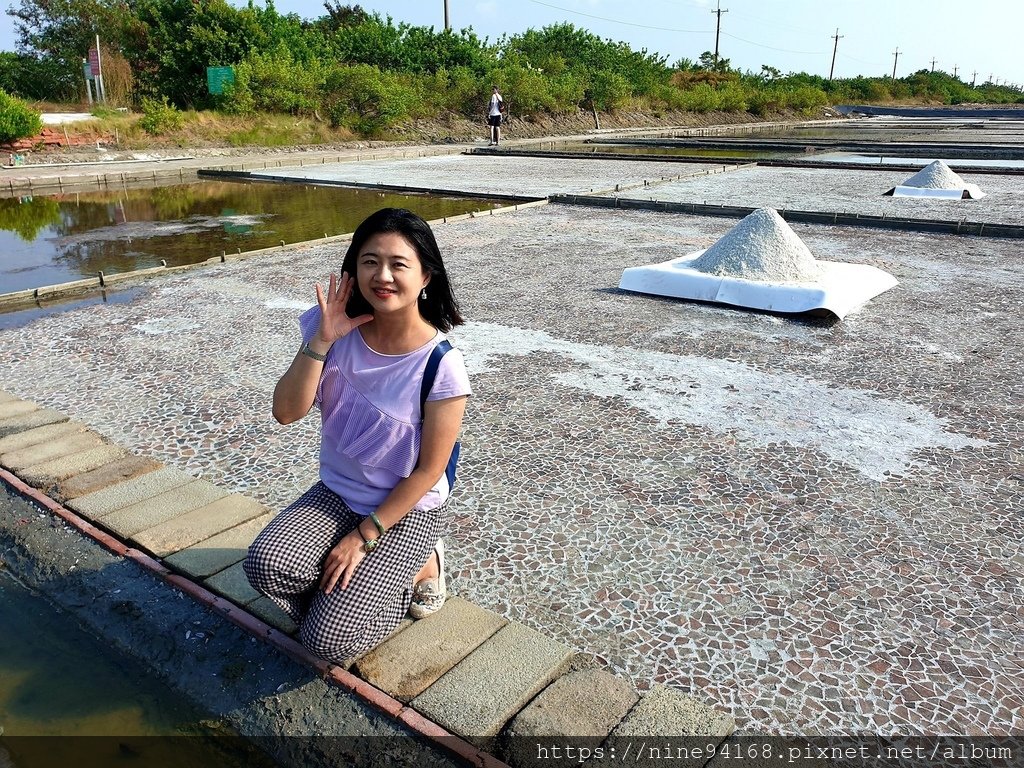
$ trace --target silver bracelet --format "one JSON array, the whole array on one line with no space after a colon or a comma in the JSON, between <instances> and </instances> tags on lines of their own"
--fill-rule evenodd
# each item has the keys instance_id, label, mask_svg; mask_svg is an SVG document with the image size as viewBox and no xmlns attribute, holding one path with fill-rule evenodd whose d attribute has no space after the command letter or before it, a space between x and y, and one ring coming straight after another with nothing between
<instances>
[{"instance_id":1,"label":"silver bracelet","mask_svg":"<svg viewBox=\"0 0 1024 768\"><path fill-rule=\"evenodd\" d=\"M301 353L311 358L320 362L325 362L327 358L327 355L320 354L312 350L308 342L306 342L301 349Z\"/></svg>"}]
</instances>

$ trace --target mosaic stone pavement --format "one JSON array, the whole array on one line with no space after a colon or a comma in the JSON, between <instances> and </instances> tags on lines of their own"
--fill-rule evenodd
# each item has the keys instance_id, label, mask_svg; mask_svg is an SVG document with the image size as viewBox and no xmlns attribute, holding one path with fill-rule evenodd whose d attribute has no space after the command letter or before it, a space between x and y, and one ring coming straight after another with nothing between
<instances>
[{"instance_id":1,"label":"mosaic stone pavement","mask_svg":"<svg viewBox=\"0 0 1024 768\"><path fill-rule=\"evenodd\" d=\"M882 194L912 176L914 172L829 169L803 169L747 166L725 174L691 177L636 190L627 190L617 196L646 200L758 207L832 212L918 219L1024 224L1024 189L1019 176L983 174L963 174L964 180L979 186L986 196L977 200L951 200L887 197Z\"/></svg>"},{"instance_id":2,"label":"mosaic stone pavement","mask_svg":"<svg viewBox=\"0 0 1024 768\"><path fill-rule=\"evenodd\" d=\"M663 260L712 244L734 223L728 219L548 206L435 227L468 322L454 335L468 359L475 391L467 415L451 549L452 586L457 593L597 656L642 688L661 682L688 691L734 714L742 730L799 734L848 732L1002 734L1024 729L1024 519L1023 281L1016 241L794 225L818 258L869 263L894 273L902 283L839 323L776 316L620 292L616 287L622 268ZM128 447L280 508L315 480L316 427L311 419L283 428L270 419L271 390L299 344L295 317L312 302L312 282L341 263L341 247L322 244L154 282L131 304L90 306L0 333L0 386L70 414Z\"/></svg>"}]
</instances>

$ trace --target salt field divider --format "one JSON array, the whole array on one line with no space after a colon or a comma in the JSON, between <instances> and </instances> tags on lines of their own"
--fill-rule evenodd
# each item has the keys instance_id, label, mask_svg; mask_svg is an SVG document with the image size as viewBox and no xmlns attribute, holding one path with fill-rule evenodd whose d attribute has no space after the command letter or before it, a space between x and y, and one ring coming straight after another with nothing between
<instances>
[{"instance_id":1,"label":"salt field divider","mask_svg":"<svg viewBox=\"0 0 1024 768\"><path fill-rule=\"evenodd\" d=\"M792 160L788 159L756 160L738 157L711 157L656 155L647 155L635 153L550 151L521 149L497 150L485 148L474 148L466 153L476 155L500 155L565 159L619 160L633 161L725 165L731 165L800 168L823 170L853 170L907 172L914 173L921 170L922 165L902 164L858 163L826 160L816 161ZM1009 175L1024 175L1024 168L965 166L958 165L955 160L949 160L948 166L959 174Z\"/></svg>"},{"instance_id":2,"label":"salt field divider","mask_svg":"<svg viewBox=\"0 0 1024 768\"><path fill-rule=\"evenodd\" d=\"M945 142L876 142L815 139L793 140L774 140L718 139L707 140L635 138L587 142L594 144L635 146L640 147L650 146L674 149L736 149L766 151L785 151L804 153L808 147L825 151L850 151L891 156L895 154L923 153L927 156L939 156L948 159L980 158L1001 159L1024 159L1024 148L1009 144L961 144Z\"/></svg>"},{"instance_id":3,"label":"salt field divider","mask_svg":"<svg viewBox=\"0 0 1024 768\"><path fill-rule=\"evenodd\" d=\"M874 215L780 209L778 214L788 222L851 226L929 232L960 235L1011 238L1024 238L1024 226L1020 225L985 222L954 221L900 218ZM757 209L750 207L728 206L581 195L552 195L549 202L556 204L652 211L733 218L743 218Z\"/></svg>"},{"instance_id":4,"label":"salt field divider","mask_svg":"<svg viewBox=\"0 0 1024 768\"><path fill-rule=\"evenodd\" d=\"M495 193L478 193L461 190L403 185L346 181L304 177L271 175L260 172L236 171L213 169L203 169L198 172L198 176L261 182L286 183L320 186L331 186L388 191L403 193L428 194L471 199L489 199L507 201L519 204L536 203L544 201L546 197Z\"/></svg>"},{"instance_id":5,"label":"salt field divider","mask_svg":"<svg viewBox=\"0 0 1024 768\"><path fill-rule=\"evenodd\" d=\"M163 259L160 266L109 274L100 271L97 276L31 289L27 289L0 294L0 311L11 311L37 304L42 299L57 299L107 287L113 284L159 275L168 275L272 253L279 253L283 250L350 240L353 232L331 236L325 233L324 237L291 243L282 240L279 245L244 252L239 249L234 254L222 249L220 256L188 264L168 266ZM505 214L527 208L548 205L548 199L493 195L482 196L491 199L514 199L520 202L500 208L486 209L430 220L429 224L433 226L487 216Z\"/></svg>"}]
</instances>

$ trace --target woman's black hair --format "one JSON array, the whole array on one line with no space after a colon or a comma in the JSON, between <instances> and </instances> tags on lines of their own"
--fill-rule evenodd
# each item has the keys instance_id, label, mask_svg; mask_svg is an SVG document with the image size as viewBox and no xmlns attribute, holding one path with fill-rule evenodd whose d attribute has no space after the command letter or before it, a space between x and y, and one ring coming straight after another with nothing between
<instances>
[{"instance_id":1,"label":"woman's black hair","mask_svg":"<svg viewBox=\"0 0 1024 768\"><path fill-rule=\"evenodd\" d=\"M383 233L397 233L407 240L417 253L424 272L429 273L431 278L426 288L427 299L418 299L420 313L429 323L443 332L448 331L464 322L448 278L441 254L430 226L420 217L408 210L397 208L384 208L370 215L356 229L342 265L342 271L346 272L355 280L359 253L371 237ZM360 292L356 282L346 308L347 314L351 317L373 313L373 309Z\"/></svg>"}]
</instances>

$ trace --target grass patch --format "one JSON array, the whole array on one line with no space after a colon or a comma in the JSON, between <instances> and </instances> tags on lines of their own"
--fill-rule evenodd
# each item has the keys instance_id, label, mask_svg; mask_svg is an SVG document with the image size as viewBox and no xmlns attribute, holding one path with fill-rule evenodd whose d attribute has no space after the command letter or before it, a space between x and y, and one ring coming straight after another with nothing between
<instances>
[{"instance_id":1,"label":"grass patch","mask_svg":"<svg viewBox=\"0 0 1024 768\"><path fill-rule=\"evenodd\" d=\"M312 118L273 114L261 114L249 117L242 117L211 111L186 110L180 113L181 123L178 127L169 128L155 136L143 129L142 122L145 116L137 113L123 113L101 107L94 111L95 120L65 124L69 134L106 142L115 137L118 148L129 150L136 149L228 146L239 147L283 147L338 143L357 140L358 136L346 128L333 129L325 122Z\"/></svg>"}]
</instances>

